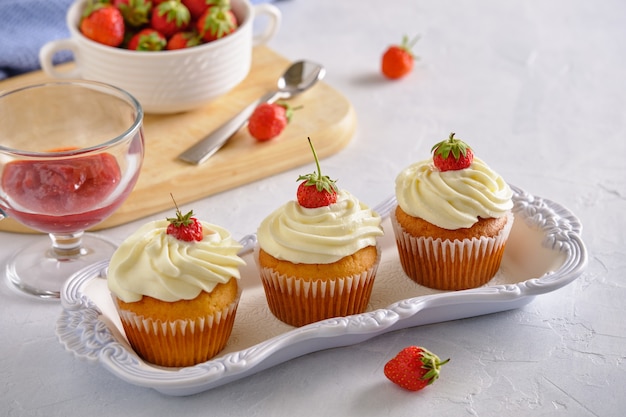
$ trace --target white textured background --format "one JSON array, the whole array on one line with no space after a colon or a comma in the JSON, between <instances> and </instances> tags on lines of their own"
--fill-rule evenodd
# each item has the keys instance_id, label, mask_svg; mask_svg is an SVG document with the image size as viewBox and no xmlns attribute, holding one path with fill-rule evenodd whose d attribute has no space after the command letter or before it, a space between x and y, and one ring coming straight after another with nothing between
<instances>
[{"instance_id":1,"label":"white textured background","mask_svg":"<svg viewBox=\"0 0 626 417\"><path fill-rule=\"evenodd\" d=\"M339 180L339 184L372 205L393 193L393 181L400 168L426 156L432 145L453 131L471 143L476 153L509 181L531 193L558 201L580 217L590 257L587 271L571 285L539 298L520 310L415 328L381 336L359 345L310 354L226 386L188 398L172 398L122 382L98 366L75 359L60 346L53 332L60 305L35 302L14 295L4 284L0 289L0 413L9 416L66 416L83 415L156 416L160 415L267 416L623 416L626 409L626 319L626 217L626 130L626 3L622 1L545 0L505 1L487 0L401 1L294 0L277 3L284 16L282 30L269 46L290 59L308 58L327 65L327 81L352 101L358 116L358 132L345 150L323 161L324 172ZM313 171L312 164L193 204L194 211L206 219L229 227L236 237L252 232L267 213L295 195L297 174ZM439 382L420 393L407 393L386 382L381 370L386 360L408 344L421 344L452 360L443 370ZM414 51L421 57L412 75L398 82L388 82L379 75L379 58L385 48L405 35L422 34ZM8 253L8 247L27 243L36 237L0 233L0 262ZM145 220L106 232L120 241Z\"/></svg>"}]
</instances>

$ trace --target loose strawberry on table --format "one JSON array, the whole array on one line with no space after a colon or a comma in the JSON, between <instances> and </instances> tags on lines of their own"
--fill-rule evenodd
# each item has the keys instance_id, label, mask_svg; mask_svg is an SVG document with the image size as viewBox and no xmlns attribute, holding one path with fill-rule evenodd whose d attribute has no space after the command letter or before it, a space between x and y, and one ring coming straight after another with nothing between
<instances>
[{"instance_id":1,"label":"loose strawberry on table","mask_svg":"<svg viewBox=\"0 0 626 417\"><path fill-rule=\"evenodd\" d=\"M454 138L455 133L451 133L448 139L434 145L431 150L433 153L433 165L440 171L461 170L470 166L474 157L472 149L467 144L461 140Z\"/></svg>"},{"instance_id":2,"label":"loose strawberry on table","mask_svg":"<svg viewBox=\"0 0 626 417\"><path fill-rule=\"evenodd\" d=\"M408 37L404 36L400 45L393 45L388 48L382 56L381 65L381 71L383 75L390 79L398 79L404 77L412 71L414 63L415 57L411 49L420 38L416 36L413 40L409 41Z\"/></svg>"},{"instance_id":3,"label":"loose strawberry on table","mask_svg":"<svg viewBox=\"0 0 626 417\"><path fill-rule=\"evenodd\" d=\"M288 103L282 101L275 103L263 103L256 107L248 122L248 131L254 138L260 141L264 141L272 139L280 134L291 120L293 116L293 111L297 109L291 107Z\"/></svg>"},{"instance_id":4,"label":"loose strawberry on table","mask_svg":"<svg viewBox=\"0 0 626 417\"><path fill-rule=\"evenodd\" d=\"M450 359L441 361L439 357L433 353L422 347L416 346L410 346L401 350L394 358L387 362L384 368L384 374L389 380L403 388L412 391L417 391L422 389L431 384L439 378L440 370L441 366L445 365Z\"/></svg>"},{"instance_id":5,"label":"loose strawberry on table","mask_svg":"<svg viewBox=\"0 0 626 417\"><path fill-rule=\"evenodd\" d=\"M313 173L299 176L297 181L303 181L299 186L297 190L297 200L300 205L306 208L317 208L331 205L337 201L337 191L336 180L332 180L327 176L322 175L318 157L310 138L307 138L315 160L317 171Z\"/></svg>"}]
</instances>

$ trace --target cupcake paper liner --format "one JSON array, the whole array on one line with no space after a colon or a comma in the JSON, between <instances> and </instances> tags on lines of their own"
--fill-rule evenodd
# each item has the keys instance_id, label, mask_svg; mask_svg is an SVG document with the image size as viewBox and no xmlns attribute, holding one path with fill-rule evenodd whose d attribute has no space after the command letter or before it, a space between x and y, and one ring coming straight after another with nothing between
<instances>
[{"instance_id":1,"label":"cupcake paper liner","mask_svg":"<svg viewBox=\"0 0 626 417\"><path fill-rule=\"evenodd\" d=\"M225 346L230 336L233 327L239 300L239 294L236 300L219 312L194 319L163 321L142 316L130 311L118 309L123 327L130 344L139 356L148 362L165 367L184 367L207 361L219 353Z\"/></svg>"},{"instance_id":2,"label":"cupcake paper liner","mask_svg":"<svg viewBox=\"0 0 626 417\"><path fill-rule=\"evenodd\" d=\"M424 237L415 237L406 232L398 222L395 215L391 216L392 224L402 267L407 276L419 284L430 288L444 290L459 290L473 288L486 284L496 273L500 266L506 243L512 227L514 219L513 213L508 212L506 224L497 236L492 237L469 238L461 240L444 240L440 238Z\"/></svg>"},{"instance_id":3,"label":"cupcake paper liner","mask_svg":"<svg viewBox=\"0 0 626 417\"><path fill-rule=\"evenodd\" d=\"M309 280L281 274L270 268L264 267L259 267L261 279L269 308L273 315L280 320L290 325L298 327L328 318L345 316L361 313L365 311L369 302L380 258L380 248L377 247L377 260L371 268L361 273L351 276L328 279Z\"/></svg>"}]
</instances>

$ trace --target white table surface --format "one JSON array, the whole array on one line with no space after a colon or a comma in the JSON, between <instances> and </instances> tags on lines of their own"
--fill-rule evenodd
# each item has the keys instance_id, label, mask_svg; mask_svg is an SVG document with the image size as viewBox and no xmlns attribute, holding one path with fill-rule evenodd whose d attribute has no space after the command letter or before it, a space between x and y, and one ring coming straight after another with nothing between
<instances>
[{"instance_id":1,"label":"white table surface","mask_svg":"<svg viewBox=\"0 0 626 417\"><path fill-rule=\"evenodd\" d=\"M190 416L201 415L224 416L431 416L622 416L626 408L626 283L626 170L624 163L626 152L626 3L622 1L544 0L507 1L475 0L373 2L318 0L278 2L284 17L281 31L269 46L290 59L308 58L327 65L327 82L351 99L358 117L357 133L346 149L322 161L325 173L339 179L340 185L372 205L391 195L396 174L407 164L425 157L434 143L454 131L509 182L533 194L559 202L580 218L589 255L588 269L573 284L537 298L522 309L393 332L353 346L309 354L222 387L190 397L170 397L123 382L98 365L76 359L59 344L53 330L62 306L57 302L43 302L16 295L4 282L0 287L0 414L11 416ZM229 228L237 238L253 231L266 214L295 195L296 175L314 170L312 164L206 199L182 209L193 208L200 216ZM406 392L387 382L382 371L385 362L403 347L420 343L452 361L444 367L440 381L418 393ZM378 60L386 47L404 34L423 36L414 51L421 56L411 76L393 83L380 77ZM43 237L0 233L0 263L17 246ZM147 219L105 231L119 242Z\"/></svg>"}]
</instances>

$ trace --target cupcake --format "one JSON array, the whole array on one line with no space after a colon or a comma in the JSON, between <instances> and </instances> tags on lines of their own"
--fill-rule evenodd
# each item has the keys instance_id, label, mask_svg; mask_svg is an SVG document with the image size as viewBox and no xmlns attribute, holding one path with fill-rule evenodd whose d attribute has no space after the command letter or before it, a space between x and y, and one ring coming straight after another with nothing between
<instances>
[{"instance_id":1,"label":"cupcake","mask_svg":"<svg viewBox=\"0 0 626 417\"><path fill-rule=\"evenodd\" d=\"M189 366L209 360L224 348L231 334L240 295L238 281L240 277L239 267L246 264L237 254L241 247L224 228L197 220L191 211L184 216L177 208L176 217L147 223L125 240L112 256L107 273L107 282L129 343L140 357L153 364L169 367Z\"/></svg>"},{"instance_id":2,"label":"cupcake","mask_svg":"<svg viewBox=\"0 0 626 417\"><path fill-rule=\"evenodd\" d=\"M268 305L273 315L283 322L295 326L301 326L324 319L361 313L367 308L380 258L380 250L377 245L377 238L383 234L380 216L345 190L338 190L335 181L321 174L318 158L309 138L317 169L316 173L298 177L298 181L302 181L297 190L297 200L289 201L265 218L258 229L258 245L256 258Z\"/></svg>"},{"instance_id":3,"label":"cupcake","mask_svg":"<svg viewBox=\"0 0 626 417\"><path fill-rule=\"evenodd\" d=\"M452 133L448 139L437 144L432 148L433 158L410 165L396 177L395 191L398 204L391 218L401 263L405 273L417 283L431 288L443 290L459 290L477 287L487 283L499 269L506 242L513 224L512 204L512 191L503 178L491 169L479 158L475 157L471 148Z\"/></svg>"}]
</instances>

